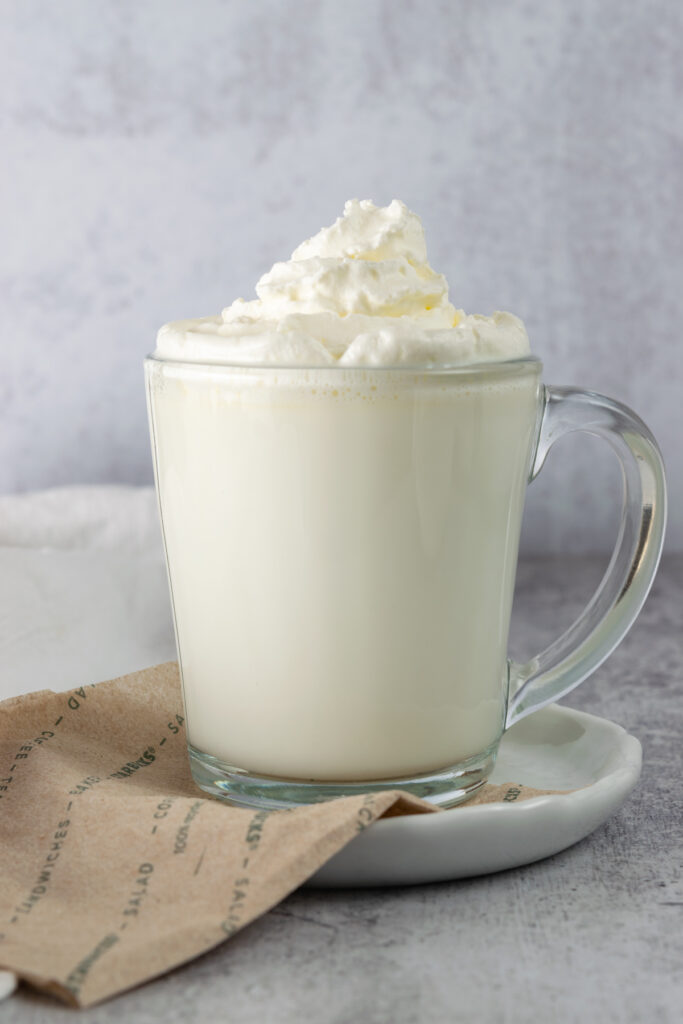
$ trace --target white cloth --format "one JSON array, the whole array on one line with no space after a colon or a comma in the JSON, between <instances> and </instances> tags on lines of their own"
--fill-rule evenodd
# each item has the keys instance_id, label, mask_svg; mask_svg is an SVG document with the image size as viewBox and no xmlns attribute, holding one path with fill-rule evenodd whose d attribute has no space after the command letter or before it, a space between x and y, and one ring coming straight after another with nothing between
<instances>
[{"instance_id":1,"label":"white cloth","mask_svg":"<svg viewBox=\"0 0 683 1024\"><path fill-rule=\"evenodd\" d=\"M109 486L62 488L43 492L0 497L0 699L37 689L67 689L109 678L175 657L172 623L154 489Z\"/></svg>"},{"instance_id":2,"label":"white cloth","mask_svg":"<svg viewBox=\"0 0 683 1024\"><path fill-rule=\"evenodd\" d=\"M0 496L0 547L21 547L71 549L114 548L159 548L160 538L154 489L150 487L96 486L61 487L41 492Z\"/></svg>"}]
</instances>

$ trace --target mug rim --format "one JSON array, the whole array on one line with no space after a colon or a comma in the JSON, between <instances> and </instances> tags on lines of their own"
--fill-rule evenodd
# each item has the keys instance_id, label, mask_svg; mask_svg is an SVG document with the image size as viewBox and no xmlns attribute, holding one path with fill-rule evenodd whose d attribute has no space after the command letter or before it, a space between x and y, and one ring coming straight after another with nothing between
<instances>
[{"instance_id":1,"label":"mug rim","mask_svg":"<svg viewBox=\"0 0 683 1024\"><path fill-rule=\"evenodd\" d=\"M186 368L194 367L205 370L246 371L265 374L276 373L363 373L380 376L384 374L434 377L460 375L484 375L516 372L525 367L542 369L542 360L534 354L507 360L493 360L475 363L428 366L416 364L368 365L313 364L247 363L169 358L153 352L145 356L144 363L154 365L158 364Z\"/></svg>"}]
</instances>

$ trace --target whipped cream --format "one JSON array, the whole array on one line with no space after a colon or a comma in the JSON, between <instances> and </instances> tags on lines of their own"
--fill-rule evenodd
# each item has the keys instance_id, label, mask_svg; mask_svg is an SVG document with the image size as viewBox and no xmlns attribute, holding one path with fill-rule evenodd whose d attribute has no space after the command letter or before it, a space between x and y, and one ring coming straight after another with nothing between
<instances>
[{"instance_id":1,"label":"whipped cream","mask_svg":"<svg viewBox=\"0 0 683 1024\"><path fill-rule=\"evenodd\" d=\"M155 354L161 358L198 362L324 366L450 366L522 358L531 351L523 322L511 313L495 312L490 316L463 313L449 302L447 280L429 266L421 220L397 199L382 208L367 200L349 200L336 222L297 247L288 261L276 263L256 284L256 300L237 299L219 315L177 321L160 328Z\"/></svg>"}]
</instances>

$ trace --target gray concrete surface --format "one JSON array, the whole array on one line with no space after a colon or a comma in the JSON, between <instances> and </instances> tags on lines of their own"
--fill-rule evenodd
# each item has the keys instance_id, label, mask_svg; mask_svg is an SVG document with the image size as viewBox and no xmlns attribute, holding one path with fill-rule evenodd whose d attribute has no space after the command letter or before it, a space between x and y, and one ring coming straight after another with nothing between
<instances>
[{"instance_id":1,"label":"gray concrete surface","mask_svg":"<svg viewBox=\"0 0 683 1024\"><path fill-rule=\"evenodd\" d=\"M643 613L625 642L595 675L566 701L573 706L611 718L637 735L643 744L644 768L641 783L623 809L582 843L546 861L489 877L403 889L333 892L300 891L232 940L186 967L104 1005L77 1014L25 989L0 1008L3 1024L48 1024L77 1019L84 1024L223 1021L233 1024L429 1024L464 1021L479 1024L677 1024L683 1002L683 916L681 769L683 646L683 557L670 558L664 564ZM597 582L602 567L595 559L525 561L520 565L513 631L513 652L529 656L571 621Z\"/></svg>"},{"instance_id":2,"label":"gray concrete surface","mask_svg":"<svg viewBox=\"0 0 683 1024\"><path fill-rule=\"evenodd\" d=\"M424 217L433 264L449 276L454 302L473 312L509 308L524 317L550 383L580 385L613 395L636 408L660 439L672 473L671 549L683 550L683 490L680 325L683 320L683 210L680 194L683 5L677 0L531 0L343 0L62 0L4 0L0 22L0 115L3 131L0 201L0 288L4 326L0 344L0 492L74 483L151 481L140 363L162 321L217 311L238 295L250 296L259 274L337 214L347 197L402 198ZM529 499L524 548L536 552L607 550L614 527L613 494L619 474L599 446L572 440L553 459Z\"/></svg>"}]
</instances>

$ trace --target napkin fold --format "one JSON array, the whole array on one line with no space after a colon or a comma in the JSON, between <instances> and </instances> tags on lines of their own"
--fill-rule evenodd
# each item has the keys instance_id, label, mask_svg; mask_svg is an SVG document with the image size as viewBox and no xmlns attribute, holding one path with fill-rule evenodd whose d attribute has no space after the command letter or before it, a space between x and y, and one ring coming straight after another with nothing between
<instances>
[{"instance_id":1,"label":"napkin fold","mask_svg":"<svg viewBox=\"0 0 683 1024\"><path fill-rule=\"evenodd\" d=\"M358 834L384 815L434 813L434 806L399 792L370 793L284 811L243 810L209 797L196 787L189 772L178 664L171 662L116 679L63 692L40 691L0 703L0 841L4 855L0 888L0 967L16 972L23 980L73 1006L89 1006L163 973L211 949L285 898ZM518 785L486 786L467 804L522 800L545 792Z\"/></svg>"}]
</instances>

